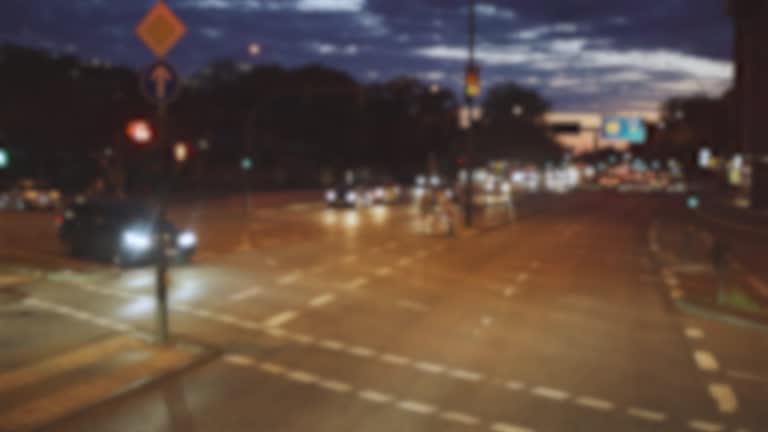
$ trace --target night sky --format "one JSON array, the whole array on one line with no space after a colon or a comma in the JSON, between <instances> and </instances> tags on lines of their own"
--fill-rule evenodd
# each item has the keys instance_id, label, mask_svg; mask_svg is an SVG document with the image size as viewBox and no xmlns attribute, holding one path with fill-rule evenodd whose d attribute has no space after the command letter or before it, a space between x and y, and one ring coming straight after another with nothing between
<instances>
[{"instance_id":1,"label":"night sky","mask_svg":"<svg viewBox=\"0 0 768 432\"><path fill-rule=\"evenodd\" d=\"M666 96L701 92L717 95L730 84L732 29L722 0L478 0L478 57L483 70L484 84L510 79L541 91L558 109L611 112L615 110L655 110ZM363 81L382 81L404 73L459 89L466 57L466 20L468 0L171 0L167 2L188 25L188 34L168 57L188 75L200 70L214 58L232 58L244 63L278 63L290 66L316 62L343 69ZM120 64L142 66L153 59L134 34L134 28L152 4L154 0L1 0L0 5L0 39ZM252 42L260 43L264 52L257 58L249 58L247 47Z\"/></svg>"}]
</instances>

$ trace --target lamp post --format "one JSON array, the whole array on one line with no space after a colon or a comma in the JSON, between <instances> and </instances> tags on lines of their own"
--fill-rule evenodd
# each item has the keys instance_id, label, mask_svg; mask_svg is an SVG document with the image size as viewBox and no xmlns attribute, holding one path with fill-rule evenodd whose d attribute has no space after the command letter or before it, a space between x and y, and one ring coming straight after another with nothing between
<instances>
[{"instance_id":1,"label":"lamp post","mask_svg":"<svg viewBox=\"0 0 768 432\"><path fill-rule=\"evenodd\" d=\"M466 140L467 152L466 150L467 173L465 185L465 223L467 227L471 227L473 223L473 170L475 162L474 157L473 129L474 123L474 103L480 89L479 71L475 63L476 12L476 0L470 0L470 4L468 18L468 31L469 35L468 52L468 61L466 69L465 82L465 95L467 107L469 114Z\"/></svg>"}]
</instances>

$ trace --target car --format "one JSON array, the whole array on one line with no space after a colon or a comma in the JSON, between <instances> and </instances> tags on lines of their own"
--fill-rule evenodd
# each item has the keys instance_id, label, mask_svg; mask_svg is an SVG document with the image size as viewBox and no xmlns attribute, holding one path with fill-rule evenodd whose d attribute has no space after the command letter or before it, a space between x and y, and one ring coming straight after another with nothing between
<instances>
[{"instance_id":1,"label":"car","mask_svg":"<svg viewBox=\"0 0 768 432\"><path fill-rule=\"evenodd\" d=\"M189 261L195 252L197 245L197 237L193 231L179 229L166 219L158 220L157 210L138 202L127 200L97 200L74 204L57 217L59 237L72 256L85 256L106 259L118 265L126 265L152 261L157 258L159 253L164 253L169 259L184 262Z\"/></svg>"},{"instance_id":2,"label":"car","mask_svg":"<svg viewBox=\"0 0 768 432\"><path fill-rule=\"evenodd\" d=\"M61 205L61 191L51 186L46 182L41 180L27 179L21 179L11 186L0 200L6 207L14 208L18 210L55 210Z\"/></svg>"},{"instance_id":3,"label":"car","mask_svg":"<svg viewBox=\"0 0 768 432\"><path fill-rule=\"evenodd\" d=\"M357 184L343 183L325 191L325 199L328 206L339 208L355 208L370 205L372 201L365 188Z\"/></svg>"},{"instance_id":4,"label":"car","mask_svg":"<svg viewBox=\"0 0 768 432\"><path fill-rule=\"evenodd\" d=\"M379 182L370 182L366 187L367 200L374 204L390 205L398 203L402 197L402 192L400 186L390 181L381 181Z\"/></svg>"}]
</instances>

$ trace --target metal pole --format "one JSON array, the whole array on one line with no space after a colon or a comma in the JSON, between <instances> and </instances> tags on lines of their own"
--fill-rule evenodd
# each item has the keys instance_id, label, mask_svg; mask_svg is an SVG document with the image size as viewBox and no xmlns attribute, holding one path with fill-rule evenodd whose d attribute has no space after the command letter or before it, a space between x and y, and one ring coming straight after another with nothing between
<instances>
[{"instance_id":1,"label":"metal pole","mask_svg":"<svg viewBox=\"0 0 768 432\"><path fill-rule=\"evenodd\" d=\"M465 224L468 228L472 226L473 222L473 186L474 154L473 131L474 121L473 117L474 111L474 98L466 92L465 88L466 101L469 114L467 134L466 138L467 152L467 175L465 187ZM468 23L469 41L468 52L469 50L468 69L474 66L475 54L476 19L475 12L476 0L470 0L470 5Z\"/></svg>"},{"instance_id":2,"label":"metal pole","mask_svg":"<svg viewBox=\"0 0 768 432\"><path fill-rule=\"evenodd\" d=\"M161 344L167 344L169 339L168 334L168 304L167 300L168 278L167 270L168 266L165 251L167 244L163 224L166 219L167 203L170 191L170 184L168 170L167 140L166 119L166 105L161 103L158 107L157 113L158 143L158 151L160 159L161 177L157 219L155 223L155 230L157 242L156 273L156 282L157 342Z\"/></svg>"}]
</instances>

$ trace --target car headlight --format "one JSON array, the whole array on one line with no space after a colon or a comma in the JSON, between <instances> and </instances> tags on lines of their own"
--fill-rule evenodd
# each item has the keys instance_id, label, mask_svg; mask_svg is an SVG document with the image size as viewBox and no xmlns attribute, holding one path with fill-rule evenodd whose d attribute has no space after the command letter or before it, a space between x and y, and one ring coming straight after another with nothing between
<instances>
[{"instance_id":1,"label":"car headlight","mask_svg":"<svg viewBox=\"0 0 768 432\"><path fill-rule=\"evenodd\" d=\"M178 246L182 248L189 248L194 246L197 242L196 236L193 232L189 231L185 231L178 235L177 242Z\"/></svg>"},{"instance_id":2,"label":"car headlight","mask_svg":"<svg viewBox=\"0 0 768 432\"><path fill-rule=\"evenodd\" d=\"M327 190L325 196L326 200L330 202L335 201L337 198L337 196L336 192L332 190Z\"/></svg>"},{"instance_id":3,"label":"car headlight","mask_svg":"<svg viewBox=\"0 0 768 432\"><path fill-rule=\"evenodd\" d=\"M505 182L501 184L501 189L504 194L507 194L511 192L511 186L509 183Z\"/></svg>"},{"instance_id":4,"label":"car headlight","mask_svg":"<svg viewBox=\"0 0 768 432\"><path fill-rule=\"evenodd\" d=\"M383 188L377 188L374 192L375 197L380 199L385 197L385 192Z\"/></svg>"},{"instance_id":5,"label":"car headlight","mask_svg":"<svg viewBox=\"0 0 768 432\"><path fill-rule=\"evenodd\" d=\"M352 203L356 201L357 199L357 193L353 191L348 191L345 196L346 201L350 203Z\"/></svg>"},{"instance_id":6,"label":"car headlight","mask_svg":"<svg viewBox=\"0 0 768 432\"><path fill-rule=\"evenodd\" d=\"M420 199L425 193L425 192L424 188L420 187L415 187L413 190L413 194L415 198Z\"/></svg>"},{"instance_id":7,"label":"car headlight","mask_svg":"<svg viewBox=\"0 0 768 432\"><path fill-rule=\"evenodd\" d=\"M24 192L24 197L29 200L35 200L38 196L38 192L34 190L31 190Z\"/></svg>"},{"instance_id":8,"label":"car headlight","mask_svg":"<svg viewBox=\"0 0 768 432\"><path fill-rule=\"evenodd\" d=\"M131 251L138 252L144 251L150 248L152 244L152 237L150 233L145 231L131 230L123 232L122 239L123 246Z\"/></svg>"}]
</instances>

